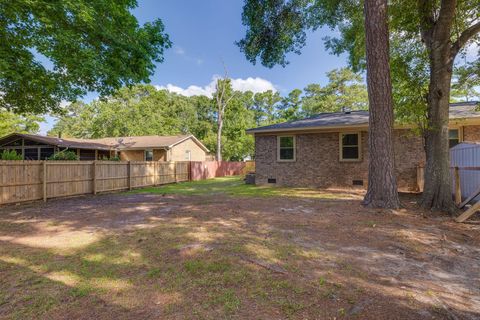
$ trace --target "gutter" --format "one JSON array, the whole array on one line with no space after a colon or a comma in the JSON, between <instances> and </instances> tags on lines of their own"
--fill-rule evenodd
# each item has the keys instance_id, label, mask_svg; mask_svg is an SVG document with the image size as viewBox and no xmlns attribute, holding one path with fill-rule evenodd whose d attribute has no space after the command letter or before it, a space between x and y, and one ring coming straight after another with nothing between
<instances>
[{"instance_id":1,"label":"gutter","mask_svg":"<svg viewBox=\"0 0 480 320\"><path fill-rule=\"evenodd\" d=\"M283 128L261 129L250 129L246 130L246 134L252 134L252 135L264 133L278 133L300 131L304 132L315 131L319 132L337 130L337 131L346 130L368 130L369 125L366 122L365 124L347 125L337 126L339 125L323 126L297 127ZM480 117L472 117L468 118L453 118L449 120L449 125L480 125ZM394 129L411 129L416 127L410 124L394 124Z\"/></svg>"}]
</instances>

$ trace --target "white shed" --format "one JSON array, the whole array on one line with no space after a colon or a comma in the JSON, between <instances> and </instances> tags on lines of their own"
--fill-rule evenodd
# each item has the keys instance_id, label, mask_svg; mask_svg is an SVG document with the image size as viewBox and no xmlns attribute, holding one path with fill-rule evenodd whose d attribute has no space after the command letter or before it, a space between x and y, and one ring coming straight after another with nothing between
<instances>
[{"instance_id":1,"label":"white shed","mask_svg":"<svg viewBox=\"0 0 480 320\"><path fill-rule=\"evenodd\" d=\"M466 168L459 170L460 180L460 184L462 195L462 199L465 199L480 187L480 142L463 142L450 149L451 166L453 167ZM480 202L480 196L476 196L475 200ZM455 186L455 180L453 184Z\"/></svg>"}]
</instances>

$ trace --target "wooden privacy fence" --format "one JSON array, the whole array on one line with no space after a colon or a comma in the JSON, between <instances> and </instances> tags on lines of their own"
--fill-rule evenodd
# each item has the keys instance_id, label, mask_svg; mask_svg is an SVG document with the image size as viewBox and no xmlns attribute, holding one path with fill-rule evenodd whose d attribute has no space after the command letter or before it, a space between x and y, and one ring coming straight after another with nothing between
<instances>
[{"instance_id":1,"label":"wooden privacy fence","mask_svg":"<svg viewBox=\"0 0 480 320\"><path fill-rule=\"evenodd\" d=\"M201 180L208 179L216 177L220 177L245 174L245 169L249 164L249 162L241 162L219 161L191 161L191 180Z\"/></svg>"},{"instance_id":2,"label":"wooden privacy fence","mask_svg":"<svg viewBox=\"0 0 480 320\"><path fill-rule=\"evenodd\" d=\"M190 162L148 162L84 161L0 161L0 204L15 203L28 201L70 196L131 189L135 188L159 185L190 180Z\"/></svg>"}]
</instances>

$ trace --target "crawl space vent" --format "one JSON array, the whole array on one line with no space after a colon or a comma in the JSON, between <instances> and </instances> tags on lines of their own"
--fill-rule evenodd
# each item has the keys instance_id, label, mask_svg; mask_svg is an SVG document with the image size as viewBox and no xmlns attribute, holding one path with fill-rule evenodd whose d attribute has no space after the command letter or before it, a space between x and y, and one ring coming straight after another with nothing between
<instances>
[{"instance_id":1,"label":"crawl space vent","mask_svg":"<svg viewBox=\"0 0 480 320\"><path fill-rule=\"evenodd\" d=\"M276 179L274 178L268 178L268 183L270 183L275 184L276 183Z\"/></svg>"},{"instance_id":2,"label":"crawl space vent","mask_svg":"<svg viewBox=\"0 0 480 320\"><path fill-rule=\"evenodd\" d=\"M352 183L354 186L362 186L364 185L363 180L353 180Z\"/></svg>"}]
</instances>

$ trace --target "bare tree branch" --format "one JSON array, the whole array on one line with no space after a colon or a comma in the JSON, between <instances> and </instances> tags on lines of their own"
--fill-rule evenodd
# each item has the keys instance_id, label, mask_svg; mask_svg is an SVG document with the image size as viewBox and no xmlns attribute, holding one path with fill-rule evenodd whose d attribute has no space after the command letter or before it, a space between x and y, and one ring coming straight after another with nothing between
<instances>
[{"instance_id":1,"label":"bare tree branch","mask_svg":"<svg viewBox=\"0 0 480 320\"><path fill-rule=\"evenodd\" d=\"M474 24L462 32L460 36L452 46L452 57L455 57L458 53L465 45L465 44L477 34L480 33L480 22L476 22L478 23Z\"/></svg>"}]
</instances>

